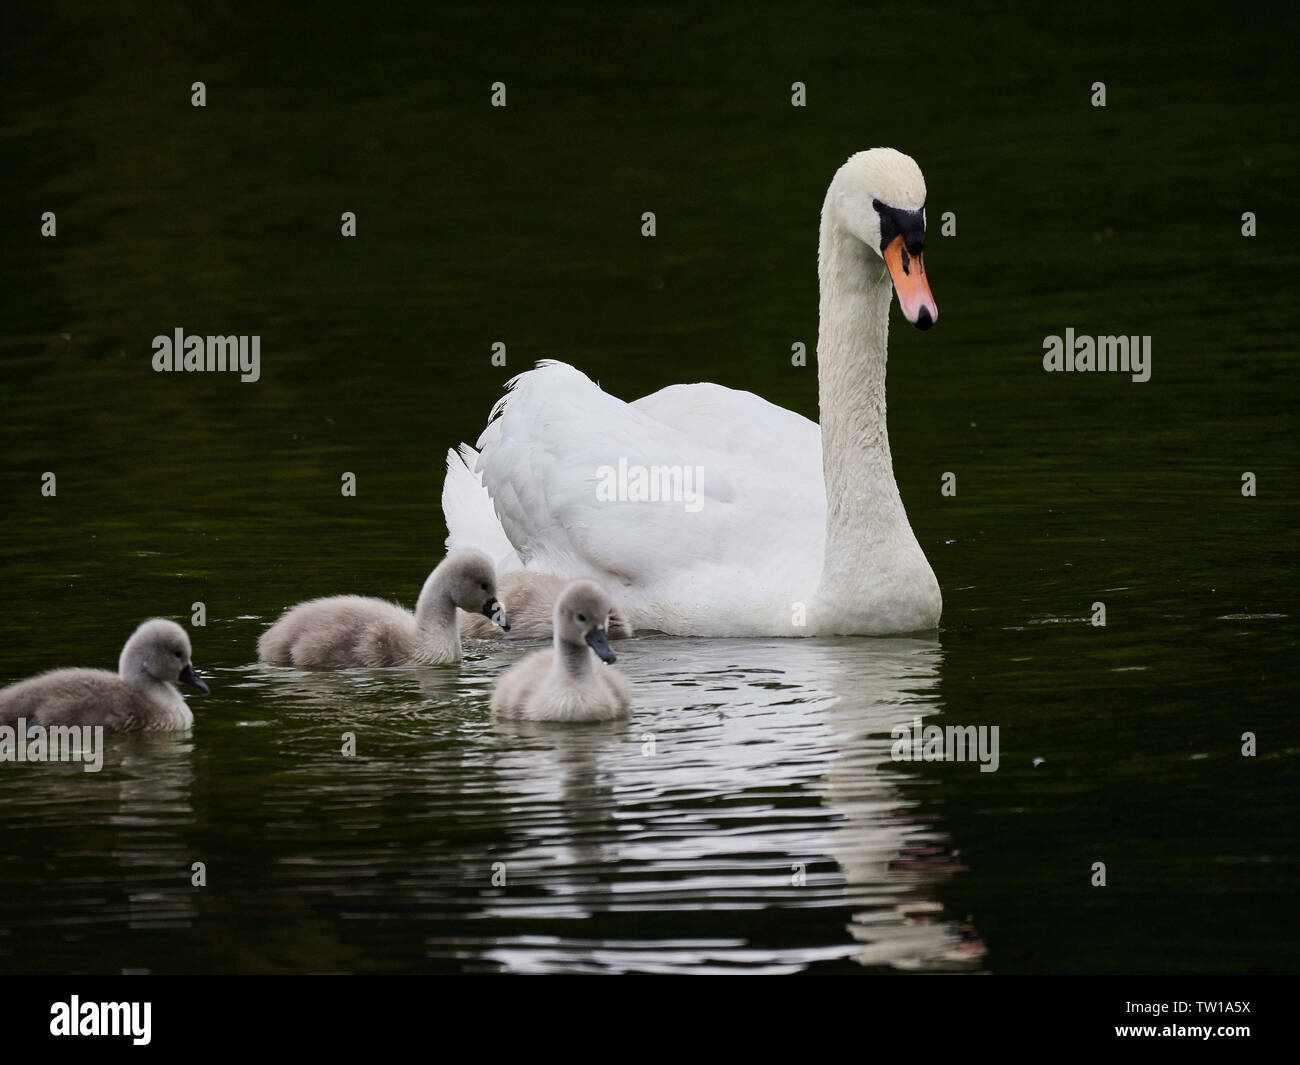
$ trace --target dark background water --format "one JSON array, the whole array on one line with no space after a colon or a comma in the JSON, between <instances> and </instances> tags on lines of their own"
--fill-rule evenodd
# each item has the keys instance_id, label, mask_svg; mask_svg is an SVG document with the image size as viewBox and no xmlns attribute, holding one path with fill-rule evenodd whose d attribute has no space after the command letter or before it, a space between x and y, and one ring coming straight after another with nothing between
<instances>
[{"instance_id":1,"label":"dark background water","mask_svg":"<svg viewBox=\"0 0 1300 1065\"><path fill-rule=\"evenodd\" d=\"M1260 9L1209 18L1176 4L1052 10L1003 4L959 17L946 6L776 5L740 12L474 5L387 15L320 4L297 12L14 3L0 13L0 308L1 684L55 665L110 665L139 619L209 609L194 655L212 683L191 737L117 737L102 771L0 764L0 971L658 970L1278 971L1296 968L1296 485L1296 17ZM411 600L442 550L441 471L446 447L475 437L506 379L543 356L568 360L626 399L681 380L717 380L816 417L815 367L790 366L792 343L816 344L816 222L827 181L849 153L885 143L915 156L929 183L927 264L942 321L923 335L893 317L889 395L895 468L910 518L946 595L942 630L922 640L744 641L634 640L620 657L638 691L631 725L585 730L503 731L487 718L491 681L521 650L478 649L462 667L308 677L253 665L256 635L289 602L344 590ZM912 717L1001 727L1001 769L890 762L889 728ZM151 337L174 330L262 336L262 379L152 373ZM1153 378L1043 373L1042 340L1065 331L1152 335ZM508 108L489 107L491 82L507 83ZM338 235L343 210L358 214L357 238ZM208 887L190 887L191 862L207 862ZM342 732L358 734L358 758L339 756ZM58 497L40 496L42 472L58 473ZM807 83L808 107L789 106L794 80ZM207 83L207 108L189 106L194 80ZM57 212L58 237L39 236L45 210ZM1107 107L1089 106L1092 82L1107 83ZM639 236L645 210L657 212L658 236ZM1241 497L1242 472L1258 475L1258 497ZM957 473L958 495L940 497L942 472ZM342 472L357 474L357 498L340 496ZM1094 601L1107 603L1107 627L1088 624ZM943 211L956 212L957 236L938 234ZM490 365L494 341L508 345L508 367Z\"/></svg>"}]
</instances>

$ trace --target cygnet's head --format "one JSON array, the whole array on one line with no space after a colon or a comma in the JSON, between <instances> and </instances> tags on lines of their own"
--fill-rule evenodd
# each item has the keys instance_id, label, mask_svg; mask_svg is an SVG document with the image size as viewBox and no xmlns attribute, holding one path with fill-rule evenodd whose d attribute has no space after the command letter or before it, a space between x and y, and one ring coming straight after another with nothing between
<instances>
[{"instance_id":1,"label":"cygnet's head","mask_svg":"<svg viewBox=\"0 0 1300 1065\"><path fill-rule=\"evenodd\" d=\"M614 663L617 659L607 643L607 630L611 604L608 596L598 584L589 580L577 580L567 585L557 601L553 615L554 631L562 641L576 645L588 645L605 663Z\"/></svg>"},{"instance_id":2,"label":"cygnet's head","mask_svg":"<svg viewBox=\"0 0 1300 1065\"><path fill-rule=\"evenodd\" d=\"M914 159L892 148L875 148L852 155L832 179L823 210L824 222L836 222L882 258L890 274L904 317L919 329L929 329L937 320L937 308L926 276L923 256L926 221L925 214L926 185L922 174Z\"/></svg>"},{"instance_id":3,"label":"cygnet's head","mask_svg":"<svg viewBox=\"0 0 1300 1065\"><path fill-rule=\"evenodd\" d=\"M119 675L125 678L142 675L167 683L183 682L206 694L210 689L196 671L191 661L191 644L187 632L179 625L167 619L152 619L140 625L125 644L119 660Z\"/></svg>"},{"instance_id":4,"label":"cygnet's head","mask_svg":"<svg viewBox=\"0 0 1300 1065\"><path fill-rule=\"evenodd\" d=\"M457 607L471 613L480 613L505 630L511 629L504 608L497 598L494 564L487 555L476 550L465 549L453 552L438 567L444 588Z\"/></svg>"}]
</instances>

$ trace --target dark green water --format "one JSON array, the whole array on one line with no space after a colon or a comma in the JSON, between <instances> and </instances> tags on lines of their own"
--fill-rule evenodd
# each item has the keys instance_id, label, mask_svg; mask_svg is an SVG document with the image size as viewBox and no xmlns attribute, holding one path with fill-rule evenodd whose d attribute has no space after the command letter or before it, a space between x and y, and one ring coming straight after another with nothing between
<instances>
[{"instance_id":1,"label":"dark green water","mask_svg":"<svg viewBox=\"0 0 1300 1065\"><path fill-rule=\"evenodd\" d=\"M999 6L957 22L946 6L769 8L742 17L653 7L597 19L577 6L541 13L478 5L405 17L159 11L149 20L114 5L10 5L0 17L1 330L0 335L0 684L58 665L110 665L138 620L208 608L194 657L212 685L188 737L115 737L102 772L0 763L0 971L911 971L1277 971L1297 968L1296 872L1296 414L1295 19L1195 19L1181 6L1067 14ZM716 380L816 417L815 367L791 368L790 344L816 342L816 219L829 176L852 151L889 143L918 159L930 189L927 265L942 320L922 335L892 313L889 426L903 501L946 595L942 629L930 639L702 642L645 635L620 649L637 701L630 725L523 732L490 723L490 683L522 649L476 649L461 667L309 676L254 665L256 635L289 602L344 591L413 600L445 537L439 498L445 448L476 436L505 379L542 357L564 358L625 399L683 380ZM174 330L262 336L262 379L152 373L151 337ZM1000 727L1001 768L891 762L888 730L914 718ZM1042 341L1069 327L1086 334L1151 334L1152 380L1043 372ZM508 84L508 108L488 107L491 82ZM357 239L338 235L343 210L358 214ZM790 107L792 81L808 83L808 107ZM57 212L58 237L40 237L41 212ZM189 106L194 80L207 83L207 108ZM1107 107L1089 106L1092 82L1107 83ZM645 210L657 212L658 236L639 236ZM494 341L509 346L505 370L488 361ZM1258 497L1242 498L1242 472L1257 474ZM357 474L357 497L340 496L342 472ZM342 733L357 734L358 757L341 757ZM57 473L58 496L41 497L43 472Z\"/></svg>"}]
</instances>

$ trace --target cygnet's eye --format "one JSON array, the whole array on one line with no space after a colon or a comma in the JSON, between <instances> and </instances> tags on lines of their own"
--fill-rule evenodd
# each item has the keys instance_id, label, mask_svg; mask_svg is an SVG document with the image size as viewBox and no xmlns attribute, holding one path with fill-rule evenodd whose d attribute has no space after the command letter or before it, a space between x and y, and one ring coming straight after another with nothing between
<instances>
[{"instance_id":1,"label":"cygnet's eye","mask_svg":"<svg viewBox=\"0 0 1300 1065\"><path fill-rule=\"evenodd\" d=\"M175 650L173 653L176 658L181 659L183 658L183 653L179 650Z\"/></svg>"},{"instance_id":2,"label":"cygnet's eye","mask_svg":"<svg viewBox=\"0 0 1300 1065\"><path fill-rule=\"evenodd\" d=\"M580 622L585 623L587 619L584 614L577 614L577 618Z\"/></svg>"},{"instance_id":3,"label":"cygnet's eye","mask_svg":"<svg viewBox=\"0 0 1300 1065\"><path fill-rule=\"evenodd\" d=\"M481 583L481 588L484 592L488 590L488 584L486 583Z\"/></svg>"}]
</instances>

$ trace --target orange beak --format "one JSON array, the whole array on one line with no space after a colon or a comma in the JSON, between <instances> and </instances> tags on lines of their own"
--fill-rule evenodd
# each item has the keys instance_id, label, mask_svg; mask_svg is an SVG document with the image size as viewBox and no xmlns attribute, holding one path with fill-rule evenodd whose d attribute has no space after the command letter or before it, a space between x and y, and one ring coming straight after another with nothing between
<instances>
[{"instance_id":1,"label":"orange beak","mask_svg":"<svg viewBox=\"0 0 1300 1065\"><path fill-rule=\"evenodd\" d=\"M896 237L885 247L883 255L899 300L900 309L910 323L923 330L929 329L937 320L938 312L925 272L923 254L913 255L907 252L902 235Z\"/></svg>"}]
</instances>

